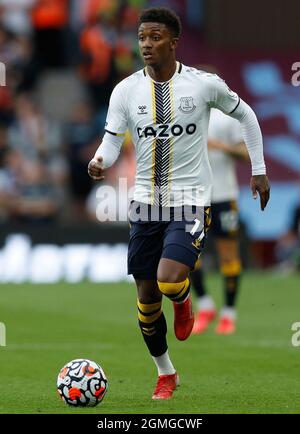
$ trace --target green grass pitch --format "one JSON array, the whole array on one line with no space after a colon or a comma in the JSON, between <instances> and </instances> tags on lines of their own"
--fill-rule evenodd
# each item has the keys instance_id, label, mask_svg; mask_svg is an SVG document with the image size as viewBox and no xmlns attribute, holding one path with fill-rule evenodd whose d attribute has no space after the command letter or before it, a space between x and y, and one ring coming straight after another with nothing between
<instances>
[{"instance_id":1,"label":"green grass pitch","mask_svg":"<svg viewBox=\"0 0 300 434\"><path fill-rule=\"evenodd\" d=\"M175 393L173 399L165 402L152 402L151 396L156 380L156 371L144 344L137 325L135 287L130 283L96 285L91 283L47 285L1 285L0 322L5 323L7 332L7 347L0 347L0 413L98 413L102 414L157 413L300 413L300 347L293 347L291 341L292 335L291 324L300 320L300 291L299 276L284 277L267 273L255 274L246 273L243 277L239 303L238 331L233 336L216 336L213 324L208 332L200 336L193 336L184 342L176 341L173 332L171 303L165 299L164 306L168 322L168 335L170 355L181 377L181 386ZM101 364L108 376L109 390L102 403L94 408L72 408L64 404L56 395L56 378L61 366L75 358L89 358ZM214 275L208 277L208 285L219 306L222 298L221 277Z\"/></svg>"}]
</instances>

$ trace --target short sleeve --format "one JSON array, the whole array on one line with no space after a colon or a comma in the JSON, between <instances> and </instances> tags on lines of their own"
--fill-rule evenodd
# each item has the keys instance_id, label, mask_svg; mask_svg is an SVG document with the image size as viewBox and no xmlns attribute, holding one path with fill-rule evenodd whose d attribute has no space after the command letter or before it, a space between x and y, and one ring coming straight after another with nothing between
<instances>
[{"instance_id":1,"label":"short sleeve","mask_svg":"<svg viewBox=\"0 0 300 434\"><path fill-rule=\"evenodd\" d=\"M124 82L120 82L114 89L112 93L110 98L107 116L105 124L105 131L112 134L117 135L124 135L127 129L127 119L126 100L127 102L126 87L124 86Z\"/></svg>"},{"instance_id":2,"label":"short sleeve","mask_svg":"<svg viewBox=\"0 0 300 434\"><path fill-rule=\"evenodd\" d=\"M238 107L240 99L237 93L233 92L221 78L215 74L206 74L205 85L205 93L207 102L211 108L216 108L220 110L226 114L230 114Z\"/></svg>"}]
</instances>

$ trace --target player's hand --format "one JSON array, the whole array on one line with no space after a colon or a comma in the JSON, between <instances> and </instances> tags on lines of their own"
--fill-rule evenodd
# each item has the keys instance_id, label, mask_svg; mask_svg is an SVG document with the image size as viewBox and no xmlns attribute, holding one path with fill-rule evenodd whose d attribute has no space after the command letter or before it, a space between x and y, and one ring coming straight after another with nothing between
<instances>
[{"instance_id":1,"label":"player's hand","mask_svg":"<svg viewBox=\"0 0 300 434\"><path fill-rule=\"evenodd\" d=\"M262 212L265 208L269 200L270 194L270 188L269 181L266 175L255 175L251 177L250 185L253 197L255 200L257 197L257 193L258 193L260 197L260 203Z\"/></svg>"},{"instance_id":2,"label":"player's hand","mask_svg":"<svg viewBox=\"0 0 300 434\"><path fill-rule=\"evenodd\" d=\"M96 157L95 157L89 162L88 167L88 173L90 177L94 180L99 181L104 179L104 174L103 176L104 171L102 161L103 163L103 158L100 156Z\"/></svg>"}]
</instances>

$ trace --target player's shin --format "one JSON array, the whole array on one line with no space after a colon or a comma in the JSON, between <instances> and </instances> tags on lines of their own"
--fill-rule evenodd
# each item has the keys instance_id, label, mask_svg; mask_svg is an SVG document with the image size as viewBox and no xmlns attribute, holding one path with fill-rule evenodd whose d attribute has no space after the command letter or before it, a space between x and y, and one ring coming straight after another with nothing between
<instances>
[{"instance_id":1,"label":"player's shin","mask_svg":"<svg viewBox=\"0 0 300 434\"><path fill-rule=\"evenodd\" d=\"M158 371L158 378L152 397L155 400L161 400L170 399L179 382L179 378L171 361L168 353L166 337L167 329L166 321L163 313L161 309L161 302L150 304L143 304L138 301L138 311L139 325L145 342L156 366Z\"/></svg>"},{"instance_id":2,"label":"player's shin","mask_svg":"<svg viewBox=\"0 0 300 434\"><path fill-rule=\"evenodd\" d=\"M141 330L142 335L150 353L154 357L158 357L164 354L167 350L167 343L166 339L167 327L165 318L161 308L161 301L156 303L148 304L144 304L138 301L138 314L139 326Z\"/></svg>"},{"instance_id":3,"label":"player's shin","mask_svg":"<svg viewBox=\"0 0 300 434\"><path fill-rule=\"evenodd\" d=\"M209 325L214 319L216 315L216 311L215 304L211 296L205 291L204 278L203 273L201 268L190 273L191 282L197 297L197 303L198 311L196 314L194 325L192 332L194 334L199 334L204 332L208 329Z\"/></svg>"},{"instance_id":4,"label":"player's shin","mask_svg":"<svg viewBox=\"0 0 300 434\"><path fill-rule=\"evenodd\" d=\"M224 307L221 309L219 321L215 330L219 334L228 335L234 333L236 329L236 313L235 306L239 283L241 271L241 263L239 259L235 259L222 265L221 270L224 277L224 284L225 300Z\"/></svg>"},{"instance_id":5,"label":"player's shin","mask_svg":"<svg viewBox=\"0 0 300 434\"><path fill-rule=\"evenodd\" d=\"M202 268L200 268L196 270L191 272L190 275L191 282L194 290L197 297L198 298L204 297L206 294L206 292L204 282L204 278Z\"/></svg>"},{"instance_id":6,"label":"player's shin","mask_svg":"<svg viewBox=\"0 0 300 434\"><path fill-rule=\"evenodd\" d=\"M177 339L182 340L186 340L190 335L192 331L194 323L194 316L192 308L192 304L190 292L190 283L187 277L186 280L181 282L175 282L171 283L158 281L158 286L161 292L165 295L172 300L173 304L174 314L174 329Z\"/></svg>"},{"instance_id":7,"label":"player's shin","mask_svg":"<svg viewBox=\"0 0 300 434\"><path fill-rule=\"evenodd\" d=\"M234 308L236 301L238 290L239 288L240 278L242 270L241 262L238 258L227 263L221 265L221 272L223 276L224 280L224 284L225 306L227 307Z\"/></svg>"}]
</instances>

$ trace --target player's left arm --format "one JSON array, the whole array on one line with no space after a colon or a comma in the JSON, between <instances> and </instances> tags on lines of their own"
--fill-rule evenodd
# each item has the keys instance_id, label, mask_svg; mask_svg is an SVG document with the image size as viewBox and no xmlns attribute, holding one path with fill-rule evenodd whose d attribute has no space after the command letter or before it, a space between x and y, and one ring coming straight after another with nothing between
<instances>
[{"instance_id":1,"label":"player's left arm","mask_svg":"<svg viewBox=\"0 0 300 434\"><path fill-rule=\"evenodd\" d=\"M245 102L234 92L230 90L224 81L215 75L210 81L210 99L209 103L211 107L217 108L240 122L243 138L247 148L251 162L252 170L252 175L250 185L254 200L259 193L261 210L264 210L269 200L270 194L270 187L267 175L263 152L263 143L261 130L254 112L250 106Z\"/></svg>"},{"instance_id":2,"label":"player's left arm","mask_svg":"<svg viewBox=\"0 0 300 434\"><path fill-rule=\"evenodd\" d=\"M261 210L264 210L269 200L270 194L270 187L268 178L266 174L266 169L263 152L263 141L260 127L255 114L251 107L242 100L240 99L238 107L229 114L240 122L245 143L250 157L252 168L252 176L250 182L250 186L254 200L259 193Z\"/></svg>"}]
</instances>

